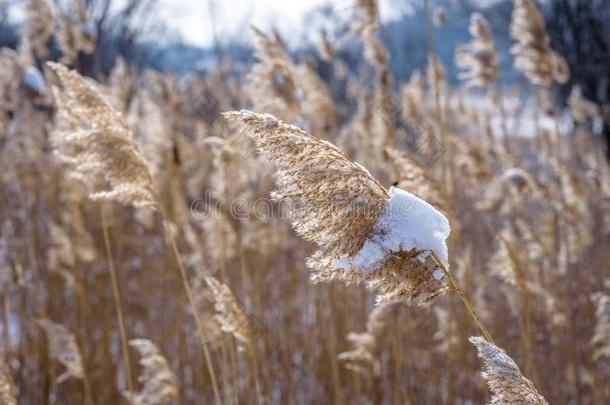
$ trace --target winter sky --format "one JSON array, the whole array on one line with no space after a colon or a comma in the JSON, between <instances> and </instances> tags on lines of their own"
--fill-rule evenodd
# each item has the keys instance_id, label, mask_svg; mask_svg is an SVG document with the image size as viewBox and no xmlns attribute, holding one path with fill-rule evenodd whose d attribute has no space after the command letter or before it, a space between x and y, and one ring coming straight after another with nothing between
<instances>
[{"instance_id":1,"label":"winter sky","mask_svg":"<svg viewBox=\"0 0 610 405\"><path fill-rule=\"evenodd\" d=\"M304 21L304 17L313 10L322 6L330 4L335 10L349 18L349 11L353 6L354 0L180 0L160 0L160 14L169 27L177 29L186 43L194 45L207 46L213 42L213 27L218 35L226 34L234 38L238 37L247 38L249 27L254 25L265 30L276 27L288 42L307 33L308 26ZM414 4L422 5L423 0L379 0L381 19L386 21L398 18L405 13L410 13ZM475 4L484 7L498 2L500 0L470 0ZM456 0L445 0L440 3L448 4Z\"/></svg>"},{"instance_id":2,"label":"winter sky","mask_svg":"<svg viewBox=\"0 0 610 405\"><path fill-rule=\"evenodd\" d=\"M355 0L157 0L158 8L157 15L169 29L180 36L185 44L208 47L214 43L214 34L227 38L242 40L249 38L250 26L254 25L264 30L269 30L275 27L289 43L298 41L304 35L316 35L304 20L308 13L325 5L331 5L339 14L348 19ZM405 13L410 13L414 4L421 4L423 0L379 0L379 7L382 21L386 21L399 18ZM13 0L9 12L15 20L23 19L23 1ZM500 0L470 0L474 3L478 3L482 6L487 6ZM120 7L128 0L115 0L115 6ZM456 0L446 0L440 3L450 3Z\"/></svg>"},{"instance_id":3,"label":"winter sky","mask_svg":"<svg viewBox=\"0 0 610 405\"><path fill-rule=\"evenodd\" d=\"M160 0L160 14L168 26L177 30L187 44L203 46L208 46L212 44L214 31L219 35L225 34L233 38L248 38L250 25L254 25L264 30L268 30L275 27L289 43L304 35L308 34L308 27L304 20L308 12L325 5L330 5L340 14L349 20L349 10L353 8L354 0L180 0ZM384 21L400 18L403 14L411 12L413 5L421 5L424 0L378 0L381 18ZM501 0L469 0L474 4L484 7L491 5ZM444 0L436 3L450 4L456 0Z\"/></svg>"},{"instance_id":4,"label":"winter sky","mask_svg":"<svg viewBox=\"0 0 610 405\"><path fill-rule=\"evenodd\" d=\"M194 45L206 46L212 44L214 29L218 35L224 34L234 37L238 37L243 33L248 31L250 26L254 25L265 30L276 27L285 38L299 36L307 29L304 19L308 12L327 4L332 4L335 9L347 12L354 0L218 0L214 1L204 0L160 0L160 14L167 25L173 29L177 29L186 43ZM400 12L404 11L405 7L396 6L402 1L396 0L380 0L380 9L383 19L388 19Z\"/></svg>"}]
</instances>

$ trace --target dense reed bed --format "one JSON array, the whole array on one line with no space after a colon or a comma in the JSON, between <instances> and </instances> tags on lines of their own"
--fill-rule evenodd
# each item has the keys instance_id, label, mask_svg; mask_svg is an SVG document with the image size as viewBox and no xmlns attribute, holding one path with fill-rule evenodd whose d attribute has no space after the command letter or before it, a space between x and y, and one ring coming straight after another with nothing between
<instances>
[{"instance_id":1,"label":"dense reed bed","mask_svg":"<svg viewBox=\"0 0 610 405\"><path fill-rule=\"evenodd\" d=\"M531 0L515 0L511 28L515 66L531 84L516 98L500 87L495 44L485 17L473 14L469 29L473 39L455 52L463 87L450 86L429 37L429 63L406 84L393 80L382 42L376 1L358 0L350 11L350 40L361 42L369 70L357 73L336 56L335 42L322 32L319 61L292 58L278 35L254 29L256 64L244 68L227 61L206 72L179 77L152 71L139 71L120 60L108 78L86 78L79 74L78 55L95 53L95 36L82 1L71 10L52 10L44 0L30 0L18 50L0 49L0 280L1 305L0 402L10 404L173 404L383 403L388 404L601 404L610 402L610 170L591 127L601 112L575 85L567 107L554 100L555 86L568 80L567 64L550 46L542 17ZM431 32L452 16L429 9ZM54 37L63 57L53 63L46 44ZM325 81L318 73L322 65L331 78ZM520 110L506 107L517 102L527 105Z\"/></svg>"}]
</instances>

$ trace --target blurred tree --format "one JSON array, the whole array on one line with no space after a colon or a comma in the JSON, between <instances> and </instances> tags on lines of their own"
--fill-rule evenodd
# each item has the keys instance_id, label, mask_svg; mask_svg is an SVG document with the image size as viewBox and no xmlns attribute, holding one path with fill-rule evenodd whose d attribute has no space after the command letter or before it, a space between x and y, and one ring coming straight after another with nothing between
<instances>
[{"instance_id":1,"label":"blurred tree","mask_svg":"<svg viewBox=\"0 0 610 405\"><path fill-rule=\"evenodd\" d=\"M568 86L563 89L565 97L570 90L572 84L577 83L582 87L585 96L603 105L608 105L610 101L610 28L607 24L610 20L610 3L606 0L555 0L551 2L546 18L548 30L551 36L552 47L562 54L569 63L571 71L571 78ZM610 161L610 114L604 114L603 136L606 144L607 157Z\"/></svg>"},{"instance_id":2,"label":"blurred tree","mask_svg":"<svg viewBox=\"0 0 610 405\"><path fill-rule=\"evenodd\" d=\"M15 48L17 45L19 40L18 35L17 28L14 23L10 21L9 16L9 9L14 2L14 0L0 0L0 48L5 47Z\"/></svg>"},{"instance_id":3,"label":"blurred tree","mask_svg":"<svg viewBox=\"0 0 610 405\"><path fill-rule=\"evenodd\" d=\"M164 24L157 18L158 0L82 0L88 14L91 18L97 39L95 52L89 55L79 53L78 60L78 69L83 73L90 76L106 75L114 65L117 56L122 56L128 63L140 66L155 66L162 55L165 43L180 42L169 34ZM9 10L25 4L25 0L0 0L0 47L16 48L19 41L19 27L16 22L11 20ZM56 24L61 9L69 13L74 13L80 0L46 0L55 14ZM56 59L60 54L55 41L50 42L52 54Z\"/></svg>"},{"instance_id":4,"label":"blurred tree","mask_svg":"<svg viewBox=\"0 0 610 405\"><path fill-rule=\"evenodd\" d=\"M167 28L156 18L158 0L85 0L86 7L95 24L97 35L97 45L96 52L91 55L81 55L80 60L82 72L90 75L107 74L114 64L116 57L120 55L128 62L139 66L154 65L156 59L160 58L160 48L144 45L145 39L162 38Z\"/></svg>"}]
</instances>

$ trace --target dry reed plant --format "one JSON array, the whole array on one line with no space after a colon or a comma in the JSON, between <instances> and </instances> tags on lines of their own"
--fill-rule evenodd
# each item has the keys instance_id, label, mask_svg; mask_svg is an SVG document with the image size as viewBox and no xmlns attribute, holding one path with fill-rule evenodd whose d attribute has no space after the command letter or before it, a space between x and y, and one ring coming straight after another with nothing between
<instances>
[{"instance_id":1,"label":"dry reed plant","mask_svg":"<svg viewBox=\"0 0 610 405\"><path fill-rule=\"evenodd\" d=\"M154 211L160 210L157 188L137 145L118 112L106 102L102 96L76 72L70 71L62 65L49 63L49 67L55 71L63 88L54 90L56 101L58 105L58 131L55 135L55 147L60 160L70 164L73 175L86 184L93 192L89 192L89 199L115 201L138 207L150 208ZM107 251L115 304L121 332L122 347L125 359L125 371L128 388L132 390L130 361L127 349L127 336L117 279L103 206L101 212L105 245ZM213 383L216 400L219 404L220 399L203 330L183 264L171 230L172 226L171 222L166 220L164 224L169 243L179 267L180 273L197 326L209 373ZM101 175L107 184L99 185Z\"/></svg>"},{"instance_id":2,"label":"dry reed plant","mask_svg":"<svg viewBox=\"0 0 610 405\"><path fill-rule=\"evenodd\" d=\"M204 328L204 334L208 344L212 349L217 348L221 345L223 329L221 329L221 325L217 320L215 316L215 299L214 290L208 287L206 279L211 277L202 271L196 271L191 280L192 289L195 303ZM195 266L198 267L200 263L196 263Z\"/></svg>"},{"instance_id":3,"label":"dry reed plant","mask_svg":"<svg viewBox=\"0 0 610 405\"><path fill-rule=\"evenodd\" d=\"M482 337L470 337L470 342L477 348L478 354L484 365L482 376L486 381L492 393L492 397L489 404L518 404L547 405L548 403L538 392L530 380L524 377L515 362L508 356L504 350L487 341Z\"/></svg>"},{"instance_id":4,"label":"dry reed plant","mask_svg":"<svg viewBox=\"0 0 610 405\"><path fill-rule=\"evenodd\" d=\"M610 296L603 293L596 293L593 297L596 303L596 311L597 323L595 327L595 332L591 340L592 345L595 349L593 356L594 360L599 360L603 358L610 358Z\"/></svg>"},{"instance_id":5,"label":"dry reed plant","mask_svg":"<svg viewBox=\"0 0 610 405\"><path fill-rule=\"evenodd\" d=\"M513 232L507 230L499 232L497 237L498 243L498 247L491 259L489 267L492 273L497 274L502 280L508 284L518 288L522 292L537 293L543 295L544 291L531 274L528 274L527 263L529 263L530 255L521 253L526 249L522 241L517 241L516 237Z\"/></svg>"},{"instance_id":6,"label":"dry reed plant","mask_svg":"<svg viewBox=\"0 0 610 405\"><path fill-rule=\"evenodd\" d=\"M156 187L145 162L130 132L126 127L119 113L110 106L96 89L77 73L59 64L49 63L48 65L58 77L61 87L54 87L54 95L58 110L57 115L57 129L53 136L53 143L58 159L68 165L72 176L83 182L89 190L89 198L93 200L112 201L158 210L157 193ZM121 345L125 361L125 376L129 390L133 389L130 362L127 346L127 335L116 273L104 207L100 205L105 245L108 258L113 293L120 329Z\"/></svg>"},{"instance_id":7,"label":"dry reed plant","mask_svg":"<svg viewBox=\"0 0 610 405\"><path fill-rule=\"evenodd\" d=\"M213 277L206 277L205 280L214 300L215 319L223 331L232 334L234 337L245 345L247 350L251 349L252 341L252 333L249 320L240 307L235 297L228 286L221 283Z\"/></svg>"},{"instance_id":8,"label":"dry reed plant","mask_svg":"<svg viewBox=\"0 0 610 405\"><path fill-rule=\"evenodd\" d=\"M290 122L295 122L321 137L327 137L334 126L336 118L335 106L329 91L323 81L318 76L313 67L306 61L296 64L290 57L278 36L272 37L253 27L256 39L255 56L257 61L248 76L247 91L256 110L271 113Z\"/></svg>"},{"instance_id":9,"label":"dry reed plant","mask_svg":"<svg viewBox=\"0 0 610 405\"><path fill-rule=\"evenodd\" d=\"M277 32L253 30L255 63L233 60L228 52L219 63L184 75L140 69L127 59L118 61L106 76L103 49L95 49L95 30L100 10L90 1L26 1L17 49L0 49L0 275L0 402L27 405L53 403L269 403L442 404L491 403L545 403L586 405L609 403L608 276L610 257L610 171L599 140L605 111L587 100L575 82L567 107L553 89L568 73L550 46L542 16L531 1L515 1L513 28L516 65L541 95L499 80L499 62L509 58L480 16L473 16L468 28L472 39L458 53L455 66L441 65L434 40L457 29L452 8L445 9L445 27L433 21L431 2L425 0L428 35L427 66L396 66L415 55L389 54L377 0L350 1L340 23L323 35L318 51L293 52ZM491 394L477 373L479 365L468 339L472 334L482 359ZM417 68L405 84L389 68ZM462 72L463 86L453 87L456 68ZM494 34L501 27L499 15L490 16ZM329 21L323 17L312 34Z\"/></svg>"},{"instance_id":10,"label":"dry reed plant","mask_svg":"<svg viewBox=\"0 0 610 405\"><path fill-rule=\"evenodd\" d=\"M522 198L529 194L536 195L540 195L544 190L540 188L532 176L524 170L520 168L511 167L507 169L499 176L492 183L486 192L483 199L477 203L477 208L482 209L487 209L497 211L502 207Z\"/></svg>"},{"instance_id":11,"label":"dry reed plant","mask_svg":"<svg viewBox=\"0 0 610 405\"><path fill-rule=\"evenodd\" d=\"M599 107L594 103L586 99L583 95L581 87L577 85L572 88L568 101L570 112L574 120L578 122L583 122L594 117L599 116L600 112Z\"/></svg>"},{"instance_id":12,"label":"dry reed plant","mask_svg":"<svg viewBox=\"0 0 610 405\"><path fill-rule=\"evenodd\" d=\"M80 51L86 54L94 53L97 39L97 34L95 25L88 15L84 0L74 0L70 9L59 8L60 19L56 32L57 43L63 55L62 60L64 63L71 64L76 63Z\"/></svg>"},{"instance_id":13,"label":"dry reed plant","mask_svg":"<svg viewBox=\"0 0 610 405\"><path fill-rule=\"evenodd\" d=\"M546 31L543 16L537 8L533 0L515 0L510 29L511 36L518 42L510 49L515 56L514 67L522 71L530 82L535 85L550 86L553 82L564 83L569 79L569 68L562 56L553 51L550 47L550 39Z\"/></svg>"},{"instance_id":14,"label":"dry reed plant","mask_svg":"<svg viewBox=\"0 0 610 405\"><path fill-rule=\"evenodd\" d=\"M292 121L298 120L300 110L299 106L303 96L303 92L298 86L296 79L296 67L280 42L257 29L253 28L256 41L255 56L258 62L253 67L248 78L248 92L255 108L261 111L268 111L279 116Z\"/></svg>"},{"instance_id":15,"label":"dry reed plant","mask_svg":"<svg viewBox=\"0 0 610 405\"><path fill-rule=\"evenodd\" d=\"M139 353L139 362L142 368L142 372L138 379L143 385L142 389L137 392L124 392L124 395L130 404L137 405L163 405L175 403L179 398L179 393L176 378L167 360L160 352L154 343L147 339L131 339L128 344Z\"/></svg>"},{"instance_id":16,"label":"dry reed plant","mask_svg":"<svg viewBox=\"0 0 610 405\"><path fill-rule=\"evenodd\" d=\"M47 319L42 319L37 322L45 331L47 335L49 351L49 357L58 361L66 368L65 372L58 376L55 380L58 384L70 378L82 379L85 378L82 362L81 353L74 336L69 330L62 325L51 321Z\"/></svg>"},{"instance_id":17,"label":"dry reed plant","mask_svg":"<svg viewBox=\"0 0 610 405\"><path fill-rule=\"evenodd\" d=\"M365 168L347 159L341 151L329 142L321 141L296 127L284 123L268 114L262 115L244 111L224 113L227 118L236 122L257 142L258 147L280 170L277 176L278 191L273 192L273 198L290 204L292 223L299 234L307 240L316 242L320 248L308 261L314 281L340 280L349 284L364 283L379 291L378 304L401 300L428 305L446 289L439 263L431 252L434 248L421 248L416 241L406 241L396 240L384 241L384 235L392 231L392 221L410 220L415 216L429 213L409 212L409 206L395 206L395 213L389 203L393 196L399 201L402 192L396 188L389 192L378 183ZM434 210L431 214L432 228L422 230L442 238L437 254L446 262L447 256L444 241L449 232L448 221L439 213ZM424 239L431 235L422 234Z\"/></svg>"},{"instance_id":18,"label":"dry reed plant","mask_svg":"<svg viewBox=\"0 0 610 405\"><path fill-rule=\"evenodd\" d=\"M9 368L5 361L4 356L0 356L0 403L8 405L17 405L17 401L14 394L13 389L13 384L12 379Z\"/></svg>"},{"instance_id":19,"label":"dry reed plant","mask_svg":"<svg viewBox=\"0 0 610 405\"><path fill-rule=\"evenodd\" d=\"M54 32L53 19L54 21L53 12L45 0L28 0L26 5L27 21L23 30L23 37L22 41L28 41L34 53L41 57L48 57L48 52L47 43Z\"/></svg>"},{"instance_id":20,"label":"dry reed plant","mask_svg":"<svg viewBox=\"0 0 610 405\"><path fill-rule=\"evenodd\" d=\"M459 76L460 80L464 81L467 87L476 86L487 86L498 80L498 72L495 46L489 25L483 16L475 12L470 19L469 31L473 38L472 42L467 45L462 45L456 49L455 64L464 71Z\"/></svg>"},{"instance_id":21,"label":"dry reed plant","mask_svg":"<svg viewBox=\"0 0 610 405\"><path fill-rule=\"evenodd\" d=\"M354 348L352 350L340 353L337 357L340 360L345 362L347 368L362 373L372 373L375 375L380 375L379 363L376 359L378 346L378 340L382 337L384 326L383 316L389 309L389 305L379 305L373 309L369 315L367 322L366 331L361 333L351 332L346 336Z\"/></svg>"},{"instance_id":22,"label":"dry reed plant","mask_svg":"<svg viewBox=\"0 0 610 405\"><path fill-rule=\"evenodd\" d=\"M69 165L74 176L85 183L90 189L89 197L93 200L115 201L139 207L147 207L158 210L157 190L146 164L137 145L118 112L108 104L100 93L77 73L61 65L49 63L49 67L57 74L61 87L54 87L54 94L58 106L57 129L53 139L58 158Z\"/></svg>"},{"instance_id":23,"label":"dry reed plant","mask_svg":"<svg viewBox=\"0 0 610 405\"><path fill-rule=\"evenodd\" d=\"M389 57L379 38L380 20L377 0L354 0L354 14L351 21L350 27L353 34L360 38L364 47L364 55L366 59L373 67L375 71L374 96L374 104L379 113L373 116L375 132L379 134L373 139L373 144L376 150L372 151L373 154L380 154L384 145L393 145L395 136L390 125L394 107L390 90L392 78L389 66Z\"/></svg>"},{"instance_id":24,"label":"dry reed plant","mask_svg":"<svg viewBox=\"0 0 610 405\"><path fill-rule=\"evenodd\" d=\"M396 176L396 187L405 190L410 190L411 192L440 210L442 212L447 212L448 209L446 200L443 194L441 186L438 182L423 165L415 157L410 157L398 150L393 148L386 148L386 152L389 162L394 165Z\"/></svg>"}]
</instances>

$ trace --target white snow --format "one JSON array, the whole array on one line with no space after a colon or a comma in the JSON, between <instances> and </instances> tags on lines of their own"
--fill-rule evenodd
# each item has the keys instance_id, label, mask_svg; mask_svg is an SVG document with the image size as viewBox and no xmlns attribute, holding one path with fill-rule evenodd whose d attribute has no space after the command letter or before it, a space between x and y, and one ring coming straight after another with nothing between
<instances>
[{"instance_id":1,"label":"white snow","mask_svg":"<svg viewBox=\"0 0 610 405\"><path fill-rule=\"evenodd\" d=\"M440 281L444 276L444 274L441 270L437 269L433 271L433 274L432 274L435 279Z\"/></svg>"},{"instance_id":2,"label":"white snow","mask_svg":"<svg viewBox=\"0 0 610 405\"><path fill-rule=\"evenodd\" d=\"M379 268L384 259L393 252L404 251L415 249L434 252L447 268L448 266L448 254L446 242L450 232L448 219L427 202L410 193L393 186L390 190L390 197L374 228L372 235L354 257L346 259L335 259L332 263L336 269L353 269L360 272L370 272ZM438 271L434 277L440 280L443 276L442 271Z\"/></svg>"},{"instance_id":3,"label":"white snow","mask_svg":"<svg viewBox=\"0 0 610 405\"><path fill-rule=\"evenodd\" d=\"M502 101L504 110L506 115L506 126L510 136L516 136L528 138L533 138L539 135L542 130L550 133L554 133L557 122L554 117L545 113L538 107L536 107L536 102L531 96L525 100L509 94L505 94ZM461 100L469 107L486 115L490 120L491 132L497 138L503 137L503 119L499 109L499 105L493 101L488 97L471 93L462 96ZM571 132L571 124L568 114L563 114L559 122L561 133L567 133Z\"/></svg>"},{"instance_id":4,"label":"white snow","mask_svg":"<svg viewBox=\"0 0 610 405\"><path fill-rule=\"evenodd\" d=\"M40 71L36 67L30 66L25 69L23 77L23 82L26 87L35 92L42 95L46 93L46 86L45 81Z\"/></svg>"},{"instance_id":5,"label":"white snow","mask_svg":"<svg viewBox=\"0 0 610 405\"><path fill-rule=\"evenodd\" d=\"M335 269L344 270L348 271L352 269L352 265L348 259L334 259L332 263L332 264Z\"/></svg>"}]
</instances>

